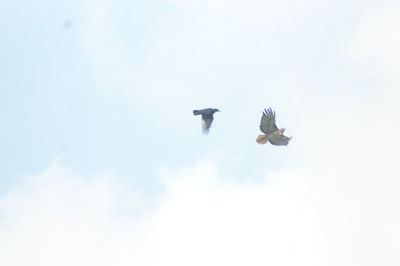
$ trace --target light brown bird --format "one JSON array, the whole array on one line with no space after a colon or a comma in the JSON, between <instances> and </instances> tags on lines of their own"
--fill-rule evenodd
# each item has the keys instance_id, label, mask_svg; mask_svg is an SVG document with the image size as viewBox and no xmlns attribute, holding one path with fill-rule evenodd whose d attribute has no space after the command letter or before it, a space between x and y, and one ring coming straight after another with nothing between
<instances>
[{"instance_id":1,"label":"light brown bird","mask_svg":"<svg viewBox=\"0 0 400 266\"><path fill-rule=\"evenodd\" d=\"M270 108L266 109L264 109L260 124L260 130L265 134L263 135L259 135L256 140L258 144L264 144L268 142L268 140L271 144L276 145L287 145L289 142L291 138L283 135L285 128L281 128L279 129L276 125L275 116L275 112Z\"/></svg>"}]
</instances>

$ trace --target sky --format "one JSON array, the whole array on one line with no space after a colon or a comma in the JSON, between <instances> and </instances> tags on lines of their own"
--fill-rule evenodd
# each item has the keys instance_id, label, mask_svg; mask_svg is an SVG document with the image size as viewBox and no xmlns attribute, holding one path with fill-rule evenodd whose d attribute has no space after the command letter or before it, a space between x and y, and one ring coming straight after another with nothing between
<instances>
[{"instance_id":1,"label":"sky","mask_svg":"<svg viewBox=\"0 0 400 266\"><path fill-rule=\"evenodd\" d=\"M73 0L51 1L5 0L0 5L0 30L2 38L0 53L0 265L11 266L156 265L337 265L346 266L399 265L400 233L400 171L398 167L400 126L399 122L400 50L400 4L393 0L284 0L280 1L198 0ZM260 145L256 143L262 111L268 107L276 111L277 126L286 128L285 134L293 137L288 146ZM219 108L208 136L202 135L200 118L193 116L192 110L207 107Z\"/></svg>"}]
</instances>

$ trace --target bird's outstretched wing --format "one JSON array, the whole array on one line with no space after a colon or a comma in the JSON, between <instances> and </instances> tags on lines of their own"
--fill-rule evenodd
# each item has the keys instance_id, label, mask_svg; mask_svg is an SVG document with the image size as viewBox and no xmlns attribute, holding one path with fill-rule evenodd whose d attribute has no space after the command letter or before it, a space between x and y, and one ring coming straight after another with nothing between
<instances>
[{"instance_id":1,"label":"bird's outstretched wing","mask_svg":"<svg viewBox=\"0 0 400 266\"><path fill-rule=\"evenodd\" d=\"M273 135L269 138L269 142L274 145L287 145L291 139L291 137L289 137L282 135Z\"/></svg>"},{"instance_id":2,"label":"bird's outstretched wing","mask_svg":"<svg viewBox=\"0 0 400 266\"><path fill-rule=\"evenodd\" d=\"M268 134L274 131L278 130L275 120L275 112L270 108L266 109L265 109L262 116L260 125L260 129L263 133Z\"/></svg>"},{"instance_id":3,"label":"bird's outstretched wing","mask_svg":"<svg viewBox=\"0 0 400 266\"><path fill-rule=\"evenodd\" d=\"M211 115L202 115L202 130L203 134L208 134L210 128L213 120L213 116Z\"/></svg>"},{"instance_id":4,"label":"bird's outstretched wing","mask_svg":"<svg viewBox=\"0 0 400 266\"><path fill-rule=\"evenodd\" d=\"M212 115L213 113L213 109L211 108L204 108L206 109L194 110L193 113L195 115Z\"/></svg>"}]
</instances>

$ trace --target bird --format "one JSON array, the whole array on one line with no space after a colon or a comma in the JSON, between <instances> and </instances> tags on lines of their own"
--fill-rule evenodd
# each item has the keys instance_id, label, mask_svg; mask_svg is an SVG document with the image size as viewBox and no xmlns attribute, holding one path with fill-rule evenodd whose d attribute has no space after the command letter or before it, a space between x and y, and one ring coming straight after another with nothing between
<instances>
[{"instance_id":1,"label":"bird","mask_svg":"<svg viewBox=\"0 0 400 266\"><path fill-rule=\"evenodd\" d=\"M213 120L213 114L216 112L220 112L220 110L215 108L205 108L207 109L193 110L193 115L201 115L202 117L202 133L206 135L208 134Z\"/></svg>"},{"instance_id":2,"label":"bird","mask_svg":"<svg viewBox=\"0 0 400 266\"><path fill-rule=\"evenodd\" d=\"M276 125L275 116L275 112L270 108L266 109L264 109L263 116L262 114L260 125L260 130L265 134L263 135L259 135L256 140L257 143L262 144L269 142L274 145L288 145L288 144L292 137L288 137L283 135L285 128L278 128Z\"/></svg>"}]
</instances>

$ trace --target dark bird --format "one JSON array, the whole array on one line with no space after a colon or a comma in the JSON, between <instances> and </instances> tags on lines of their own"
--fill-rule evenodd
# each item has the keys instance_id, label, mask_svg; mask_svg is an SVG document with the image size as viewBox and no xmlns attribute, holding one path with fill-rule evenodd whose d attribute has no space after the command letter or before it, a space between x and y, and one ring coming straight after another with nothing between
<instances>
[{"instance_id":1,"label":"dark bird","mask_svg":"<svg viewBox=\"0 0 400 266\"><path fill-rule=\"evenodd\" d=\"M210 108L205 108L207 109L195 110L194 109L193 114L196 115L201 115L202 117L202 130L203 134L208 134L210 128L213 120L213 115L215 112L219 112L219 110L218 109Z\"/></svg>"},{"instance_id":2,"label":"dark bird","mask_svg":"<svg viewBox=\"0 0 400 266\"><path fill-rule=\"evenodd\" d=\"M259 144L264 144L268 142L268 140L271 144L276 145L287 145L289 142L291 138L283 135L285 128L280 128L279 130L276 125L275 116L275 112L270 108L268 109L264 109L263 115L262 116L260 126L260 130L265 134L263 135L259 135L256 140Z\"/></svg>"}]
</instances>

